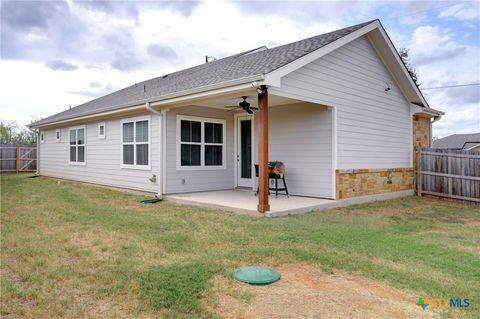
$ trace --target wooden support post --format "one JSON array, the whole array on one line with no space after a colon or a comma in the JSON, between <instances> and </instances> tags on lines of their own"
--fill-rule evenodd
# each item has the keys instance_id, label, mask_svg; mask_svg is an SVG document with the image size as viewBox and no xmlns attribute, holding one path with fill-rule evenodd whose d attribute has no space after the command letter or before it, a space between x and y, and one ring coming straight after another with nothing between
<instances>
[{"instance_id":1,"label":"wooden support post","mask_svg":"<svg viewBox=\"0 0 480 319\"><path fill-rule=\"evenodd\" d=\"M264 213L270 210L269 199L268 195L269 189L268 166L269 155L268 134L268 94L266 86L262 85L259 89L263 90L258 95L258 113L259 117L258 130L258 149L259 171L258 185L259 189L258 198L258 204L257 208L258 212Z\"/></svg>"},{"instance_id":2,"label":"wooden support post","mask_svg":"<svg viewBox=\"0 0 480 319\"><path fill-rule=\"evenodd\" d=\"M20 168L20 149L18 143L16 146L16 172L18 175Z\"/></svg>"}]
</instances>

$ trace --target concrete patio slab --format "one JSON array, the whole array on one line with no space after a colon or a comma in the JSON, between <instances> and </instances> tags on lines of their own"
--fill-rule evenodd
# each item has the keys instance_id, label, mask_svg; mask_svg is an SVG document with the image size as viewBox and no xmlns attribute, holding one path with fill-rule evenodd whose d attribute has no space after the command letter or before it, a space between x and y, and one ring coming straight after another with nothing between
<instances>
[{"instance_id":1,"label":"concrete patio slab","mask_svg":"<svg viewBox=\"0 0 480 319\"><path fill-rule=\"evenodd\" d=\"M407 191L388 193L339 200L335 200L297 196L290 196L289 198L284 195L279 195L277 199L274 195L270 195L270 211L264 214L256 212L257 204L257 198L251 190L237 190L229 190L176 194L166 196L166 199L178 203L217 209L254 216L263 217L276 217L294 214L298 214L352 205L365 203L378 200L384 200L413 195L413 191Z\"/></svg>"}]
</instances>

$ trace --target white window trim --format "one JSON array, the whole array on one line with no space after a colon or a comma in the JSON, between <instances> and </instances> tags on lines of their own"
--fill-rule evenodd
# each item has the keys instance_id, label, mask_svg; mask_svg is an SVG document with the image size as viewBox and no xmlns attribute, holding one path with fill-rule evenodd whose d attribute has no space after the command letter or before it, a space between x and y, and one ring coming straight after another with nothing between
<instances>
[{"instance_id":1,"label":"white window trim","mask_svg":"<svg viewBox=\"0 0 480 319\"><path fill-rule=\"evenodd\" d=\"M56 142L58 142L56 143L61 142L61 133L60 129L56 129L55 134Z\"/></svg>"},{"instance_id":2,"label":"white window trim","mask_svg":"<svg viewBox=\"0 0 480 319\"><path fill-rule=\"evenodd\" d=\"M151 161L152 157L151 152L151 130L152 132L151 123L151 116L143 116L141 117L137 117L122 119L120 125L120 167L124 169L150 170L151 170ZM123 123L136 122L139 121L148 121L148 142L142 142L138 143L135 141L136 137L136 126L134 123L134 142L130 143L124 143L126 144L130 144L134 145L134 162L136 162L136 149L135 145L140 144L148 144L148 165L137 165L135 164L131 165L127 164L123 164Z\"/></svg>"},{"instance_id":3,"label":"white window trim","mask_svg":"<svg viewBox=\"0 0 480 319\"><path fill-rule=\"evenodd\" d=\"M221 119L209 118L181 115L177 115L176 122L176 171L214 170L222 170L226 169L226 120ZM181 120L194 121L201 122L201 142L185 142L185 144L193 144L200 145L200 166L181 166ZM212 123L216 123L223 124L222 151L222 165L212 166L205 166L205 145L221 145L218 143L204 143L204 126L205 122Z\"/></svg>"},{"instance_id":4,"label":"white window trim","mask_svg":"<svg viewBox=\"0 0 480 319\"><path fill-rule=\"evenodd\" d=\"M44 131L40 131L40 143L43 144L45 143L45 133Z\"/></svg>"},{"instance_id":5,"label":"white window trim","mask_svg":"<svg viewBox=\"0 0 480 319\"><path fill-rule=\"evenodd\" d=\"M67 145L68 153L68 159L69 165L80 166L85 166L87 161L87 134L86 125L82 125L78 126L68 127L68 141ZM81 146L84 146L84 162L74 162L70 161L70 131L73 130L81 129L83 128L84 130L84 144ZM78 150L77 152L77 160L78 158ZM77 151L78 149L78 144L77 146Z\"/></svg>"},{"instance_id":6,"label":"white window trim","mask_svg":"<svg viewBox=\"0 0 480 319\"><path fill-rule=\"evenodd\" d=\"M98 123L97 129L98 133L98 138L101 139L105 139L106 137L106 126L105 122L102 122ZM102 126L104 127L103 136L100 132L100 127Z\"/></svg>"}]
</instances>

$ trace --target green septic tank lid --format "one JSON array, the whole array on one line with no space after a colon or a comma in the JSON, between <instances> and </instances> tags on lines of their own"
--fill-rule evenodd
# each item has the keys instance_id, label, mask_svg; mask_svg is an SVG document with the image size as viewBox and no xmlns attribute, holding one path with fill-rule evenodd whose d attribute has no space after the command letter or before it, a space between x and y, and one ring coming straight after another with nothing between
<instances>
[{"instance_id":1,"label":"green septic tank lid","mask_svg":"<svg viewBox=\"0 0 480 319\"><path fill-rule=\"evenodd\" d=\"M280 279L280 273L275 270L263 267L253 266L243 267L237 269L234 274L235 279L242 282L254 285L267 285L277 281Z\"/></svg>"}]
</instances>

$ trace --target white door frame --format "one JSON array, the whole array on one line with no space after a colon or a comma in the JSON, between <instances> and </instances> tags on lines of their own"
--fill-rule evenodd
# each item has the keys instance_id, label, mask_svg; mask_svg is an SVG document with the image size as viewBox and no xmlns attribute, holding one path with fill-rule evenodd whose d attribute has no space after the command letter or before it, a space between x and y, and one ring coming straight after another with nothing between
<instances>
[{"instance_id":1,"label":"white door frame","mask_svg":"<svg viewBox=\"0 0 480 319\"><path fill-rule=\"evenodd\" d=\"M251 120L251 148L252 146L251 155L252 158L251 161L252 164L251 185L253 191L255 187L255 185L254 155L255 140L254 137L254 114L239 113L235 113L234 116L234 159L233 157L234 165L234 183L235 187L239 187L239 163L241 162L236 160L239 155L239 137L240 139L239 132L239 118L246 118Z\"/></svg>"}]
</instances>

